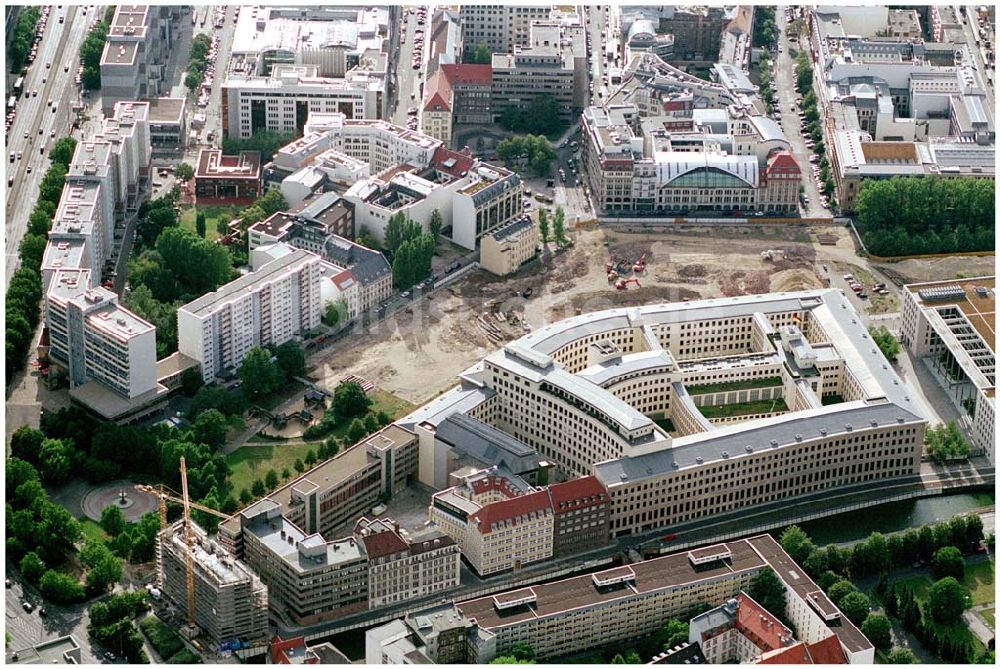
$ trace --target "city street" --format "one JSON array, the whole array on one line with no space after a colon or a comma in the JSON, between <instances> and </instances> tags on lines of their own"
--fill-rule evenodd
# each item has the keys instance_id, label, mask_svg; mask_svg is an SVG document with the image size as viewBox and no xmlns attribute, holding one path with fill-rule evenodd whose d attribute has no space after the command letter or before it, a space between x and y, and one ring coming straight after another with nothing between
<instances>
[{"instance_id":1,"label":"city street","mask_svg":"<svg viewBox=\"0 0 1000 669\"><path fill-rule=\"evenodd\" d=\"M80 644L83 664L95 664L101 662L88 639L86 628L89 621L86 604L65 607L44 603L36 589L30 586L23 586L16 577L13 567L8 564L5 570L6 577L12 580L12 587L6 589L5 612L5 628L10 638L7 648L7 652L23 650L41 642L72 634ZM31 613L26 612L22 606L22 601L28 601L34 606ZM38 613L41 606L46 608L47 615L43 617Z\"/></svg>"},{"instance_id":2,"label":"city street","mask_svg":"<svg viewBox=\"0 0 1000 669\"><path fill-rule=\"evenodd\" d=\"M420 110L422 98L421 85L426 74L427 62L426 55L429 48L432 11L428 11L423 27L418 25L414 6L401 9L399 25L405 30L405 37L397 42L398 57L396 61L394 106L390 108L389 118L392 123L407 128L408 115L408 108L414 107ZM412 55L414 47L414 35L417 29L423 30L424 38L422 45L425 54L420 58L423 64L419 70L412 69ZM395 43L399 37L399 27L392 25L397 32L389 37Z\"/></svg>"},{"instance_id":3,"label":"city street","mask_svg":"<svg viewBox=\"0 0 1000 669\"><path fill-rule=\"evenodd\" d=\"M831 213L820 205L819 194L811 174L809 158L812 152L805 145L797 113L799 106L796 100L793 47L798 53L798 45L790 42L783 15L779 15L775 23L779 30L779 43L781 50L774 61L772 76L778 88L776 101L780 104L780 123L784 133L792 145L792 152L803 174L802 181L809 204L803 208L803 217L827 217Z\"/></svg>"},{"instance_id":4,"label":"city street","mask_svg":"<svg viewBox=\"0 0 1000 669\"><path fill-rule=\"evenodd\" d=\"M10 280L18 265L18 248L26 229L28 219L37 198L39 185L50 163L48 153L55 140L69 133L71 124L73 103L79 100L77 88L73 81L78 63L79 49L94 19L100 14L92 8L84 15L81 6L65 6L60 10L52 10L35 60L24 77L24 91L19 100L16 116L7 139L6 171L8 178L7 197L5 234L6 280ZM57 21L60 14L66 16L64 24ZM9 153L15 154L15 162L11 163Z\"/></svg>"}]
</instances>

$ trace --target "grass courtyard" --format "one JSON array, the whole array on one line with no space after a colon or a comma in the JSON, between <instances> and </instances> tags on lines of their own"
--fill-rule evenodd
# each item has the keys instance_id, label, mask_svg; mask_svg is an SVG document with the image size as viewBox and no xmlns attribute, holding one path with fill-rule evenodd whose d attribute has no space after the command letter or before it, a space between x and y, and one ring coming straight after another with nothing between
<instances>
[{"instance_id":1,"label":"grass courtyard","mask_svg":"<svg viewBox=\"0 0 1000 669\"><path fill-rule=\"evenodd\" d=\"M196 233L196 215L199 210L206 214L206 231L205 238L211 241L218 238L217 224L220 220L227 224L237 216L239 209L235 207L223 206L205 206L201 207L191 206L186 206L181 209L180 226Z\"/></svg>"}]
</instances>

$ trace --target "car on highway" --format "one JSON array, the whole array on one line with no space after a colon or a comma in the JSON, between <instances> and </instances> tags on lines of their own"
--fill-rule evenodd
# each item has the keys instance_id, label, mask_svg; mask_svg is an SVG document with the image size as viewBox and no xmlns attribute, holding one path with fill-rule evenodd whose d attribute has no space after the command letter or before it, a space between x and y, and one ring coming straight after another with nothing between
<instances>
[{"instance_id":1,"label":"car on highway","mask_svg":"<svg viewBox=\"0 0 1000 669\"><path fill-rule=\"evenodd\" d=\"M30 613L32 612L34 607L31 603L27 601L23 601L22 603L22 607L26 612Z\"/></svg>"},{"instance_id":2,"label":"car on highway","mask_svg":"<svg viewBox=\"0 0 1000 669\"><path fill-rule=\"evenodd\" d=\"M29 175L31 173L33 168L32 167L31 165L28 165L26 169L26 171Z\"/></svg>"},{"instance_id":3,"label":"car on highway","mask_svg":"<svg viewBox=\"0 0 1000 669\"><path fill-rule=\"evenodd\" d=\"M5 582L5 587L9 589L10 588L12 587L13 583L11 579L6 577Z\"/></svg>"}]
</instances>

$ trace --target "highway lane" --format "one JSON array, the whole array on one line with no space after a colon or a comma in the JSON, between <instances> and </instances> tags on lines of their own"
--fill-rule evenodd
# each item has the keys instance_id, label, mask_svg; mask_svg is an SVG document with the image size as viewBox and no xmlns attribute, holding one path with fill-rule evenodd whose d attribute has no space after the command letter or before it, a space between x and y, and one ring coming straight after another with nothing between
<instances>
[{"instance_id":1,"label":"highway lane","mask_svg":"<svg viewBox=\"0 0 1000 669\"><path fill-rule=\"evenodd\" d=\"M987 71L991 69L986 64L983 57L981 42L978 37L978 24L974 6L968 6L962 22L967 42L968 50L972 55L976 73L977 84L986 94L984 102L989 116L995 119L994 98L994 86L986 76Z\"/></svg>"},{"instance_id":2,"label":"highway lane","mask_svg":"<svg viewBox=\"0 0 1000 669\"><path fill-rule=\"evenodd\" d=\"M28 218L37 198L40 182L49 165L48 152L54 141L51 135L54 129L56 139L68 133L72 117L71 106L78 97L74 79L77 66L79 49L92 21L98 14L91 9L85 17L80 6L64 6L63 10L52 9L37 57L25 76L25 92L19 101L18 112L8 137L7 154L3 157L8 179L13 176L13 184L7 188L6 227L6 281L10 279L17 267L17 250L26 229ZM9 157L10 152L22 153L22 158L11 163ZM59 15L65 15L65 23L59 23ZM56 106L54 111L48 104L50 99ZM38 151L44 146L44 155Z\"/></svg>"}]
</instances>

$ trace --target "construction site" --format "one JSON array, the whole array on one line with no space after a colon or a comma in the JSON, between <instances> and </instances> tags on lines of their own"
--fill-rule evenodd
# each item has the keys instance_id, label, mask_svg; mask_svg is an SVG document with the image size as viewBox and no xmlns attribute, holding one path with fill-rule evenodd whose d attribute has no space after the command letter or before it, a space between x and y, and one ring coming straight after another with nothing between
<instances>
[{"instance_id":1,"label":"construction site","mask_svg":"<svg viewBox=\"0 0 1000 669\"><path fill-rule=\"evenodd\" d=\"M761 293L805 290L827 286L835 262L870 271L868 260L858 256L848 229L840 226L733 226L694 228L661 232L624 232L596 227L579 228L571 233L571 245L559 249L551 241L545 251L514 274L501 278L479 271L416 302L412 306L337 347L336 351L313 363L310 375L325 387L333 387L345 374L358 374L410 402L421 404L455 384L455 376L504 343L535 329L573 315L612 307ZM953 278L958 270L932 259L893 264L908 279ZM992 258L962 258L959 266L992 266ZM877 314L898 303L887 300L865 305Z\"/></svg>"}]
</instances>

